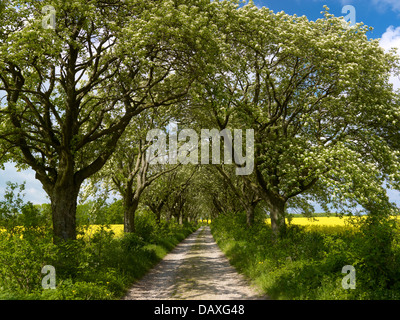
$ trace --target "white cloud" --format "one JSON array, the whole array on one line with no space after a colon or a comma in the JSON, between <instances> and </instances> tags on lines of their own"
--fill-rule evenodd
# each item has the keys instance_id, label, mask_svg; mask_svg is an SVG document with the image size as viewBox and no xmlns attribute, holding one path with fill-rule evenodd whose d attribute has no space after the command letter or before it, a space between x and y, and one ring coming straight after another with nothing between
<instances>
[{"instance_id":1,"label":"white cloud","mask_svg":"<svg viewBox=\"0 0 400 320\"><path fill-rule=\"evenodd\" d=\"M380 10L385 10L389 8L394 11L400 11L400 0L372 0L373 4L377 6Z\"/></svg>"},{"instance_id":2,"label":"white cloud","mask_svg":"<svg viewBox=\"0 0 400 320\"><path fill-rule=\"evenodd\" d=\"M397 206L400 207L400 191L395 190L387 188L387 194L389 198L390 201L396 203Z\"/></svg>"},{"instance_id":3,"label":"white cloud","mask_svg":"<svg viewBox=\"0 0 400 320\"><path fill-rule=\"evenodd\" d=\"M400 27L395 28L394 26L390 26L382 36L380 42L380 44L386 51L391 49L392 48L396 48L398 49L398 53L400 56ZM396 89L400 89L400 77L398 76L391 76L391 81L394 85L395 90ZM399 7L400 5L400 0L399 2Z\"/></svg>"},{"instance_id":4,"label":"white cloud","mask_svg":"<svg viewBox=\"0 0 400 320\"><path fill-rule=\"evenodd\" d=\"M35 172L30 169L18 172L16 168L14 163L6 163L4 171L0 170L0 200L3 196L6 188L6 182L10 181L11 182L21 184L25 181L25 189L23 192L25 195L24 200L25 202L30 201L34 204L50 203L47 197L45 192L42 188L41 184L35 177Z\"/></svg>"}]
</instances>

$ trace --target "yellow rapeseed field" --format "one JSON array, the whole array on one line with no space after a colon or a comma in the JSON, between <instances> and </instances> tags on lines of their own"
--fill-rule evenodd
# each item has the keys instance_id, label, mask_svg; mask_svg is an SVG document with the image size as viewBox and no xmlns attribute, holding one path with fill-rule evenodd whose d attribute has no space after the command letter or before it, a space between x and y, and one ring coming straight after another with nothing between
<instances>
[{"instance_id":1,"label":"yellow rapeseed field","mask_svg":"<svg viewBox=\"0 0 400 320\"><path fill-rule=\"evenodd\" d=\"M316 218L297 217L293 218L290 222L286 218L286 224L304 226L307 231L317 231L327 233L334 233L343 232L346 230L351 230L355 228L350 225L350 217L337 217L331 216L333 217L314 217ZM266 219L266 223L268 224L270 223L270 219Z\"/></svg>"},{"instance_id":2,"label":"yellow rapeseed field","mask_svg":"<svg viewBox=\"0 0 400 320\"><path fill-rule=\"evenodd\" d=\"M336 231L343 230L347 228L351 228L348 223L349 217L318 217L314 218L296 217L291 220L290 224L296 225L305 226L308 231L316 230L331 232ZM115 237L121 237L124 232L124 228L123 224L112 224L105 227L107 231L111 230L115 233ZM91 237L100 229L101 225L90 225L84 230L85 236ZM204 219L204 220L198 222L202 222L211 223L211 220ZM269 218L265 222L270 223ZM285 223L289 223L287 219Z\"/></svg>"},{"instance_id":3,"label":"yellow rapeseed field","mask_svg":"<svg viewBox=\"0 0 400 320\"><path fill-rule=\"evenodd\" d=\"M316 217L311 219L303 217L293 218L290 224L296 225L305 226L307 231L317 231L327 233L340 233L346 230L351 230L355 231L353 227L349 223L349 217Z\"/></svg>"},{"instance_id":4,"label":"yellow rapeseed field","mask_svg":"<svg viewBox=\"0 0 400 320\"><path fill-rule=\"evenodd\" d=\"M112 224L110 225L104 226L105 230L108 231L112 230L114 232L115 236L116 237L120 237L122 236L124 232L124 228L123 224ZM90 225L87 227L85 227L84 232L85 236L90 238L91 237L103 226L100 225Z\"/></svg>"},{"instance_id":5,"label":"yellow rapeseed field","mask_svg":"<svg viewBox=\"0 0 400 320\"><path fill-rule=\"evenodd\" d=\"M205 223L210 224L211 223L211 219L199 219L198 222L201 223Z\"/></svg>"},{"instance_id":6,"label":"yellow rapeseed field","mask_svg":"<svg viewBox=\"0 0 400 320\"><path fill-rule=\"evenodd\" d=\"M79 226L78 231L83 232L84 236L87 237L91 238L102 226L103 225L90 225L88 226L80 227ZM108 231L112 230L114 232L115 236L116 237L120 237L122 236L124 232L124 228L123 224L110 224L112 225L103 226L107 232ZM19 226L14 229L19 233L23 233L22 232L24 229L24 227L20 226ZM1 228L0 227L0 232L5 232L6 230L7 229ZM24 236L21 234L20 238L21 236L21 238Z\"/></svg>"},{"instance_id":7,"label":"yellow rapeseed field","mask_svg":"<svg viewBox=\"0 0 400 320\"><path fill-rule=\"evenodd\" d=\"M318 217L312 218L298 217L292 219L291 223L295 225L312 226L345 226L348 221L348 217Z\"/></svg>"},{"instance_id":8,"label":"yellow rapeseed field","mask_svg":"<svg viewBox=\"0 0 400 320\"><path fill-rule=\"evenodd\" d=\"M289 222L288 218L285 223L289 224L305 226L344 226L348 224L346 223L350 221L348 217L317 217L313 218L299 217L295 217ZM266 219L266 223L270 223L270 219Z\"/></svg>"}]
</instances>

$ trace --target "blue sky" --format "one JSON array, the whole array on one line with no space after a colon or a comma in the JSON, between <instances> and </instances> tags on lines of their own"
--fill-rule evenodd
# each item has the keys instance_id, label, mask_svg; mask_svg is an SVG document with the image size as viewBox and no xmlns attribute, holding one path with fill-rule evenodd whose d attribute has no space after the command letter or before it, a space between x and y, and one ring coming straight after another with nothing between
<instances>
[{"instance_id":1,"label":"blue sky","mask_svg":"<svg viewBox=\"0 0 400 320\"><path fill-rule=\"evenodd\" d=\"M254 0L254 2L258 7L265 6L276 12L283 11L289 14L296 14L300 16L305 15L311 20L315 20L322 17L321 11L324 11L323 5L327 5L330 9L330 12L336 16L344 16L348 13L342 14L342 8L346 5L353 5L356 11L356 22L362 22L367 25L374 27L374 31L370 35L371 38L380 38L389 26L400 26L400 0Z\"/></svg>"},{"instance_id":2,"label":"blue sky","mask_svg":"<svg viewBox=\"0 0 400 320\"><path fill-rule=\"evenodd\" d=\"M391 47L398 47L400 53L400 0L253 0L258 7L266 6L275 12L284 11L289 14L305 15L311 20L315 20L322 17L323 6L326 5L330 8L330 12L336 16L346 16L348 13L342 13L343 6L348 5L354 6L356 15L356 22L362 22L375 29L368 35L372 38L380 38L382 47L388 49ZM21 183L26 180L25 196L25 200L35 203L40 203L49 202L44 191L42 190L40 182L35 179L35 175L33 171L29 170L17 172L12 163L7 163L4 171L0 170L0 199L4 192L7 180L8 181ZM400 204L400 196L398 192L393 191L389 191L392 200ZM400 88L400 79L392 77L395 88Z\"/></svg>"},{"instance_id":3,"label":"blue sky","mask_svg":"<svg viewBox=\"0 0 400 320\"><path fill-rule=\"evenodd\" d=\"M387 50L393 47L398 48L400 55L400 0L252 0L259 7L263 6L267 7L275 12L283 11L289 14L301 16L303 15L307 16L309 20L316 20L323 17L324 5L328 6L332 14L339 17L346 17L350 12L342 12L343 7L349 5L353 6L355 10L355 17L356 23L362 22L366 25L375 28L369 34L369 38L380 39L381 46ZM392 79L395 89L400 89L400 79L393 77Z\"/></svg>"}]
</instances>

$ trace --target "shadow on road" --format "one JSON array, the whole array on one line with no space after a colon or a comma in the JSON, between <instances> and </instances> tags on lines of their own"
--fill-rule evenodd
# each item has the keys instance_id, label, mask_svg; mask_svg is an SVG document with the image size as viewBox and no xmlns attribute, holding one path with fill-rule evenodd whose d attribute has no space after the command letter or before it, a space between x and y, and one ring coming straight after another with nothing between
<instances>
[{"instance_id":1,"label":"shadow on road","mask_svg":"<svg viewBox=\"0 0 400 320\"><path fill-rule=\"evenodd\" d=\"M196 300L203 300L260 299L269 299L259 293L255 288L250 286L244 277L237 272L229 263L229 262L214 240L208 226L199 229L183 241L172 251L154 268L138 282L132 287L124 299L143 300L166 300L173 299Z\"/></svg>"}]
</instances>

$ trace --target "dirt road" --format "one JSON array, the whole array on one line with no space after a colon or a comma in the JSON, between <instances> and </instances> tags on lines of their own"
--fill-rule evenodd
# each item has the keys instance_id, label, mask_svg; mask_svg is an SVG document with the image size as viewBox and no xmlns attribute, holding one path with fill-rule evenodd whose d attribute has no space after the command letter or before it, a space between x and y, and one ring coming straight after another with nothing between
<instances>
[{"instance_id":1,"label":"dirt road","mask_svg":"<svg viewBox=\"0 0 400 320\"><path fill-rule=\"evenodd\" d=\"M123 298L130 300L155 300L162 299L167 300L171 299L194 300L212 300L251 299L266 299L266 297L261 295L255 288L250 286L246 279L233 268L212 237L209 227L202 227L187 238L182 242L172 251L153 269L130 289L129 293Z\"/></svg>"}]
</instances>

